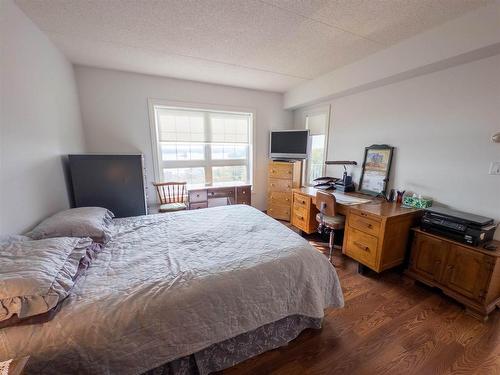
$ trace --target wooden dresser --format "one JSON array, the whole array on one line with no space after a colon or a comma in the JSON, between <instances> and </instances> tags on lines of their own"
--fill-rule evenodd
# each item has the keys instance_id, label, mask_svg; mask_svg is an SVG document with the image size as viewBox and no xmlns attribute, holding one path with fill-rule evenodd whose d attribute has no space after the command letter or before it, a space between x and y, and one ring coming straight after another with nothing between
<instances>
[{"instance_id":1,"label":"wooden dresser","mask_svg":"<svg viewBox=\"0 0 500 375\"><path fill-rule=\"evenodd\" d=\"M480 247L474 247L413 228L414 234L409 265L406 274L415 279L431 286L439 288L447 295L465 305L468 313L482 320L486 319L489 313L494 310L496 306L500 306L500 241L493 241L497 246L497 250L487 250Z\"/></svg>"},{"instance_id":2,"label":"wooden dresser","mask_svg":"<svg viewBox=\"0 0 500 375\"><path fill-rule=\"evenodd\" d=\"M410 228L417 224L422 214L422 210L403 208L397 203L391 203L358 193L349 193L345 194L335 193L337 200L337 213L346 216L346 224L343 245L343 253L371 269L378 272L403 264L405 257ZM292 225L308 233L314 232L317 228L316 215L318 211L315 205L317 189L304 187L293 191L293 198ZM341 196L356 197L372 200L368 203L351 205L341 201Z\"/></svg>"},{"instance_id":3,"label":"wooden dresser","mask_svg":"<svg viewBox=\"0 0 500 375\"><path fill-rule=\"evenodd\" d=\"M268 188L267 211L268 215L276 219L290 221L292 198L292 189L300 187L301 183L301 167L302 165L300 161L290 162L274 161L270 161L268 167Z\"/></svg>"}]
</instances>

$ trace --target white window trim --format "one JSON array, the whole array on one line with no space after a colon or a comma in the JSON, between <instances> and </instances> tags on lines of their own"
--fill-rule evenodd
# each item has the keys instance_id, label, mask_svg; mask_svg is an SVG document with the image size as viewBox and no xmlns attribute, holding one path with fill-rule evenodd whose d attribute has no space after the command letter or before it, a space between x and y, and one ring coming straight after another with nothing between
<instances>
[{"instance_id":1,"label":"white window trim","mask_svg":"<svg viewBox=\"0 0 500 375\"><path fill-rule=\"evenodd\" d=\"M331 125L331 105L321 105L323 106L315 107L311 108L304 111L302 117L302 122L304 129L307 129L306 124L307 117L322 113L326 113L327 122L325 132L325 138L324 149L325 149L323 161L322 175L324 176L326 172L326 166L324 163L327 159L328 154L329 138L329 133ZM307 172L308 174L309 159L306 159L305 163L303 163L303 180L302 182L304 186L312 186L307 180L308 177Z\"/></svg>"},{"instance_id":2,"label":"white window trim","mask_svg":"<svg viewBox=\"0 0 500 375\"><path fill-rule=\"evenodd\" d=\"M252 186L252 192L254 194L256 162L255 142L257 129L256 128L257 114L254 108L223 105L203 103L197 103L176 101L172 101L164 99L148 98L149 125L151 146L151 153L153 157L153 165L155 181L160 181L161 177L160 168L158 133L157 132L155 107L160 106L174 108L176 107L186 109L234 113L248 113L252 115L251 126L250 144L249 151L250 154L248 159L251 163L251 168L249 168L249 182ZM220 166L243 165L241 162L232 160L212 160L211 165L217 166L220 162ZM194 166L203 166L203 161L192 161ZM182 167L189 167L188 165L191 161L182 161ZM175 168L176 161L169 161L169 167Z\"/></svg>"}]
</instances>

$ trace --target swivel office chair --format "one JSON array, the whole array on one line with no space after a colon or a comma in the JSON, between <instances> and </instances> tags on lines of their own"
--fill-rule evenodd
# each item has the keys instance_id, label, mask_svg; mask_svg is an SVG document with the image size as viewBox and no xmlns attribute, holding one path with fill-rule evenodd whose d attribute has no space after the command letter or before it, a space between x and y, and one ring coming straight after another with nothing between
<instances>
[{"instance_id":1,"label":"swivel office chair","mask_svg":"<svg viewBox=\"0 0 500 375\"><path fill-rule=\"evenodd\" d=\"M334 246L334 230L340 230L345 228L345 216L336 214L336 200L334 195L319 190L316 194L316 207L318 208L319 212L316 217L317 222L319 223L318 232L321 233L325 230L329 233L329 259L331 262Z\"/></svg>"}]
</instances>

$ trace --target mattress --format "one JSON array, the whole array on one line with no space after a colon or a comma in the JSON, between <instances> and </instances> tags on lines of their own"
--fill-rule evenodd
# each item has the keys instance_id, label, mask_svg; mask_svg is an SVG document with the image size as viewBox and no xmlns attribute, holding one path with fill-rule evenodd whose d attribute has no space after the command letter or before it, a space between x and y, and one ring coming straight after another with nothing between
<instances>
[{"instance_id":1,"label":"mattress","mask_svg":"<svg viewBox=\"0 0 500 375\"><path fill-rule=\"evenodd\" d=\"M31 356L28 372L47 373L139 374L169 362L195 353L214 344L292 315L322 318L326 307L343 307L342 291L335 270L325 257L314 249L300 236L273 219L251 207L236 205L199 210L143 216L114 220L112 239L77 284L54 319L48 323L0 329L0 360L27 355Z\"/></svg>"}]
</instances>

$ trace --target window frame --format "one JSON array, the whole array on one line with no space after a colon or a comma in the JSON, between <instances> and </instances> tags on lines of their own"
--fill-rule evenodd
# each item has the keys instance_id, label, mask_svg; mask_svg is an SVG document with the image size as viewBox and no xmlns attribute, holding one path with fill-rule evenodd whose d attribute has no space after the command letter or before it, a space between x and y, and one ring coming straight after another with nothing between
<instances>
[{"instance_id":1,"label":"window frame","mask_svg":"<svg viewBox=\"0 0 500 375\"><path fill-rule=\"evenodd\" d=\"M205 169L205 184L213 184L212 171L212 167L225 166L237 166L242 165L247 166L248 182L254 191L254 181L256 161L255 145L256 133L256 113L255 109L246 107L236 107L224 105L179 102L160 99L148 98L149 122L154 175L156 181L161 181L163 177L162 168L186 168L201 167ZM210 144L204 143L205 160L174 160L166 161L160 160L161 152L161 142L159 140L155 107L164 107L170 109L176 109L198 111L205 111L205 123L210 123L207 118L213 112L232 114L246 114L250 115L249 144L248 159L210 159ZM209 127L205 127L205 131L209 131Z\"/></svg>"},{"instance_id":2,"label":"window frame","mask_svg":"<svg viewBox=\"0 0 500 375\"><path fill-rule=\"evenodd\" d=\"M323 106L311 108L304 111L302 117L302 121L304 129L308 129L307 124L307 117L316 115L321 114L325 114L326 116L324 149L324 153L322 171L322 175L324 176L326 172L326 165L324 164L327 159L328 154L329 138L329 134L331 123L331 105L323 105ZM308 175L310 163L309 162L309 158L307 158L303 164L303 177L302 182L304 186L314 186L308 180ZM311 153L312 151L312 142L311 144Z\"/></svg>"}]
</instances>

